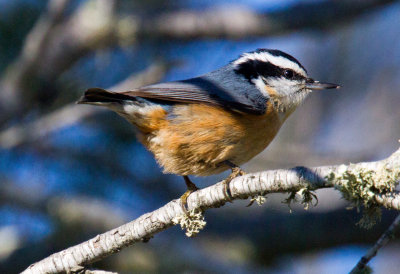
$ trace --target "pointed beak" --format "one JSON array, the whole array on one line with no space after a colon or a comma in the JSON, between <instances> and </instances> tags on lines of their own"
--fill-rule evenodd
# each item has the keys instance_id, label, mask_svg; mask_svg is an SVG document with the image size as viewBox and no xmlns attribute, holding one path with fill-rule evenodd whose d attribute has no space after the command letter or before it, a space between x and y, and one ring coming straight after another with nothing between
<instances>
[{"instance_id":1,"label":"pointed beak","mask_svg":"<svg viewBox=\"0 0 400 274\"><path fill-rule=\"evenodd\" d=\"M305 85L307 89L316 90L333 89L337 89L341 87L340 85L329 83L324 83L317 81L312 80L314 79L308 78Z\"/></svg>"}]
</instances>

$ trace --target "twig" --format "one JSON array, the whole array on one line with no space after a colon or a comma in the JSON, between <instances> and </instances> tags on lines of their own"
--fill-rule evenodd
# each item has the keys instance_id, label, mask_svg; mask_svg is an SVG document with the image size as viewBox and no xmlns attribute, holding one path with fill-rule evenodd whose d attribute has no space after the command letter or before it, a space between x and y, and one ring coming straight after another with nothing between
<instances>
[{"instance_id":1,"label":"twig","mask_svg":"<svg viewBox=\"0 0 400 274\"><path fill-rule=\"evenodd\" d=\"M67 271L74 267L82 266L92 263L119 251L124 247L128 246L141 241L146 242L155 234L172 226L177 218L185 214L179 200L172 201L155 211L145 214L133 221L105 233L99 235L87 241L54 254L31 266L22 273L58 273ZM306 195L311 190L344 185L342 180L340 174L348 173L352 170L380 173L382 169L393 172L398 180L400 165L400 149L387 158L381 161L335 166L327 166L312 168L300 167L288 170L282 169L249 174L236 178L230 182L230 191L233 200L238 199L244 199L250 196L281 192L300 192ZM227 201L223 181L192 193L188 198L188 211L199 210L203 212L207 209L223 206ZM390 205L385 202L385 197L381 197L382 201L379 205ZM305 200L306 204L311 201Z\"/></svg>"},{"instance_id":2,"label":"twig","mask_svg":"<svg viewBox=\"0 0 400 274\"><path fill-rule=\"evenodd\" d=\"M367 252L360 260L350 273L352 274L361 273L361 272L367 265L372 258L376 256L379 249L386 245L389 241L390 239L394 238L395 232L399 229L400 225L400 215L398 215L390 226L383 234L378 240L373 247L368 250Z\"/></svg>"}]
</instances>

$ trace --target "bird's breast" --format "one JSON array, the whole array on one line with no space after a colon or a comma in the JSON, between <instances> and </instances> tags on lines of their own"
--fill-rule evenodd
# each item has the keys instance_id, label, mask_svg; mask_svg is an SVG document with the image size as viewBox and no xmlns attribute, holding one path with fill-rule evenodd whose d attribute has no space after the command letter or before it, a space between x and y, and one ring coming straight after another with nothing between
<instances>
[{"instance_id":1,"label":"bird's breast","mask_svg":"<svg viewBox=\"0 0 400 274\"><path fill-rule=\"evenodd\" d=\"M222 163L227 160L240 165L248 161L267 147L277 133L281 125L279 115L274 109L272 105L268 105L266 113L262 115L253 115L233 112L218 107L201 104L177 104L167 112L161 108L153 108L141 119L142 124L139 128L139 136L145 146L152 152L166 173L172 173L182 175L198 175L203 176L221 172L229 168Z\"/></svg>"}]
</instances>

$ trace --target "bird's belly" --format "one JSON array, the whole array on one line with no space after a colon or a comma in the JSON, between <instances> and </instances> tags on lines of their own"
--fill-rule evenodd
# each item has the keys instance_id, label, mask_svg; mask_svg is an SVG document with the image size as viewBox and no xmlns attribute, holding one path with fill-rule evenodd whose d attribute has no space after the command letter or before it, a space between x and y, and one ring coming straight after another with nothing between
<instances>
[{"instance_id":1,"label":"bird's belly","mask_svg":"<svg viewBox=\"0 0 400 274\"><path fill-rule=\"evenodd\" d=\"M264 116L257 115L241 114L227 111L223 109L204 105L193 104L191 105L177 105L170 117L166 116L167 123L163 123L160 128L142 136L143 143L154 155L160 165L164 168L164 172L182 175L193 175L204 176L219 173L230 168L222 162L228 160L238 165L246 162L265 149L278 132L281 124L278 116L272 108L268 108L267 112Z\"/></svg>"}]
</instances>

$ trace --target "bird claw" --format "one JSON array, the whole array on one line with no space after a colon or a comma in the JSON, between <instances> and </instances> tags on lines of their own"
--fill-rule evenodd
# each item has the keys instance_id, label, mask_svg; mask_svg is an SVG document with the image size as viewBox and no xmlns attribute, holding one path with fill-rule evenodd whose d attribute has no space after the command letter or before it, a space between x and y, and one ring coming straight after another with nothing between
<instances>
[{"instance_id":1,"label":"bird claw","mask_svg":"<svg viewBox=\"0 0 400 274\"><path fill-rule=\"evenodd\" d=\"M232 164L232 163L228 164L231 166L232 172L223 182L224 186L224 194L227 201L232 203L233 199L229 186L230 183L234 178L245 175L246 173L238 166Z\"/></svg>"},{"instance_id":2,"label":"bird claw","mask_svg":"<svg viewBox=\"0 0 400 274\"><path fill-rule=\"evenodd\" d=\"M184 179L187 186L187 190L180 198L180 203L183 211L185 215L189 215L188 209L187 200L190 194L191 194L199 189L194 183L190 181L190 179L186 176L184 176Z\"/></svg>"}]
</instances>

